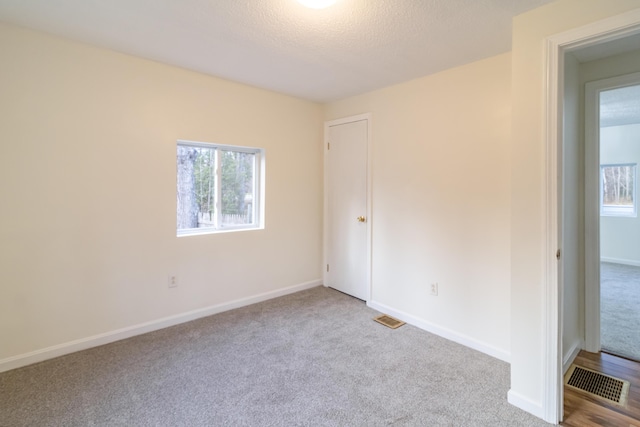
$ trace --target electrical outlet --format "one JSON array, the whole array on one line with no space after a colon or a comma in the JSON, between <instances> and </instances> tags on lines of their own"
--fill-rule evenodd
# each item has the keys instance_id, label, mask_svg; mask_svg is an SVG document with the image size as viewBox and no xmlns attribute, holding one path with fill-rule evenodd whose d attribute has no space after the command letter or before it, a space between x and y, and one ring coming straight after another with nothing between
<instances>
[{"instance_id":1,"label":"electrical outlet","mask_svg":"<svg viewBox=\"0 0 640 427\"><path fill-rule=\"evenodd\" d=\"M438 294L438 283L431 283L430 288L430 294L433 296L437 296Z\"/></svg>"},{"instance_id":2,"label":"electrical outlet","mask_svg":"<svg viewBox=\"0 0 640 427\"><path fill-rule=\"evenodd\" d=\"M169 275L168 278L168 287L170 288L174 288L178 286L178 280L177 276L173 275Z\"/></svg>"}]
</instances>

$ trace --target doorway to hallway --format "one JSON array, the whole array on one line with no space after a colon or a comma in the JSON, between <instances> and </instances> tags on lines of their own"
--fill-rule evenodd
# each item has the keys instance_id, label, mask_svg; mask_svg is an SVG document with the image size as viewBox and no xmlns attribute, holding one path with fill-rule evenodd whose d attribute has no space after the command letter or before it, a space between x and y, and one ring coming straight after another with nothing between
<instances>
[{"instance_id":1,"label":"doorway to hallway","mask_svg":"<svg viewBox=\"0 0 640 427\"><path fill-rule=\"evenodd\" d=\"M601 350L635 360L640 360L640 218L638 214L638 194L637 190L638 168L640 161L640 72L591 82L585 85L586 160L585 165L585 177L586 259L585 296L592 303L585 306L586 351L597 352Z\"/></svg>"}]
</instances>

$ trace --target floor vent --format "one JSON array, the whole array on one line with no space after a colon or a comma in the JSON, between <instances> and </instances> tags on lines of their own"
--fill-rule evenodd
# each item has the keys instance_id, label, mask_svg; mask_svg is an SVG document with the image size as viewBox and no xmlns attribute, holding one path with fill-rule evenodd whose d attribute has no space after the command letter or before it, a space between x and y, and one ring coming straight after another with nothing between
<instances>
[{"instance_id":1,"label":"floor vent","mask_svg":"<svg viewBox=\"0 0 640 427\"><path fill-rule=\"evenodd\" d=\"M627 398L629 387L629 382L606 375L584 368L572 365L565 377L565 383L570 387L607 400L607 401L624 406Z\"/></svg>"},{"instance_id":2,"label":"floor vent","mask_svg":"<svg viewBox=\"0 0 640 427\"><path fill-rule=\"evenodd\" d=\"M373 320L392 329L395 329L405 324L405 322L403 322L390 316L386 315L382 315L375 317Z\"/></svg>"}]
</instances>

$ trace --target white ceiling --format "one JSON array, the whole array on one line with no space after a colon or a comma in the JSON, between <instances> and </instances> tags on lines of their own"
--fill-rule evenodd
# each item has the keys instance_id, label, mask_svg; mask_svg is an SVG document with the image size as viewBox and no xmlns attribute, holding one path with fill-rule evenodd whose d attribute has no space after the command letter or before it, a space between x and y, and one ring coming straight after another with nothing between
<instances>
[{"instance_id":1,"label":"white ceiling","mask_svg":"<svg viewBox=\"0 0 640 427\"><path fill-rule=\"evenodd\" d=\"M35 29L115 50L319 102L331 101L426 75L511 50L511 18L553 0L340 0L332 7L322 10L307 9L294 0L0 0L0 21Z\"/></svg>"},{"instance_id":2,"label":"white ceiling","mask_svg":"<svg viewBox=\"0 0 640 427\"><path fill-rule=\"evenodd\" d=\"M575 49L569 51L578 61L582 63L606 58L612 56L626 53L640 49L640 34L635 34L603 43L591 45Z\"/></svg>"}]
</instances>

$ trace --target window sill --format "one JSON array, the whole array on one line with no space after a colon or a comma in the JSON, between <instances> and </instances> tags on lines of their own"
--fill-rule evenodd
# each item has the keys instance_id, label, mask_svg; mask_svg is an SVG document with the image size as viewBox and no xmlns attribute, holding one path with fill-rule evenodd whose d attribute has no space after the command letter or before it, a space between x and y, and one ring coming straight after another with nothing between
<instances>
[{"instance_id":1,"label":"window sill","mask_svg":"<svg viewBox=\"0 0 640 427\"><path fill-rule=\"evenodd\" d=\"M197 229L191 229L179 231L177 234L177 237L182 237L195 236L217 234L221 234L237 232L244 232L251 231L264 230L265 226L258 226L249 228L245 227L216 229L203 228Z\"/></svg>"}]
</instances>

